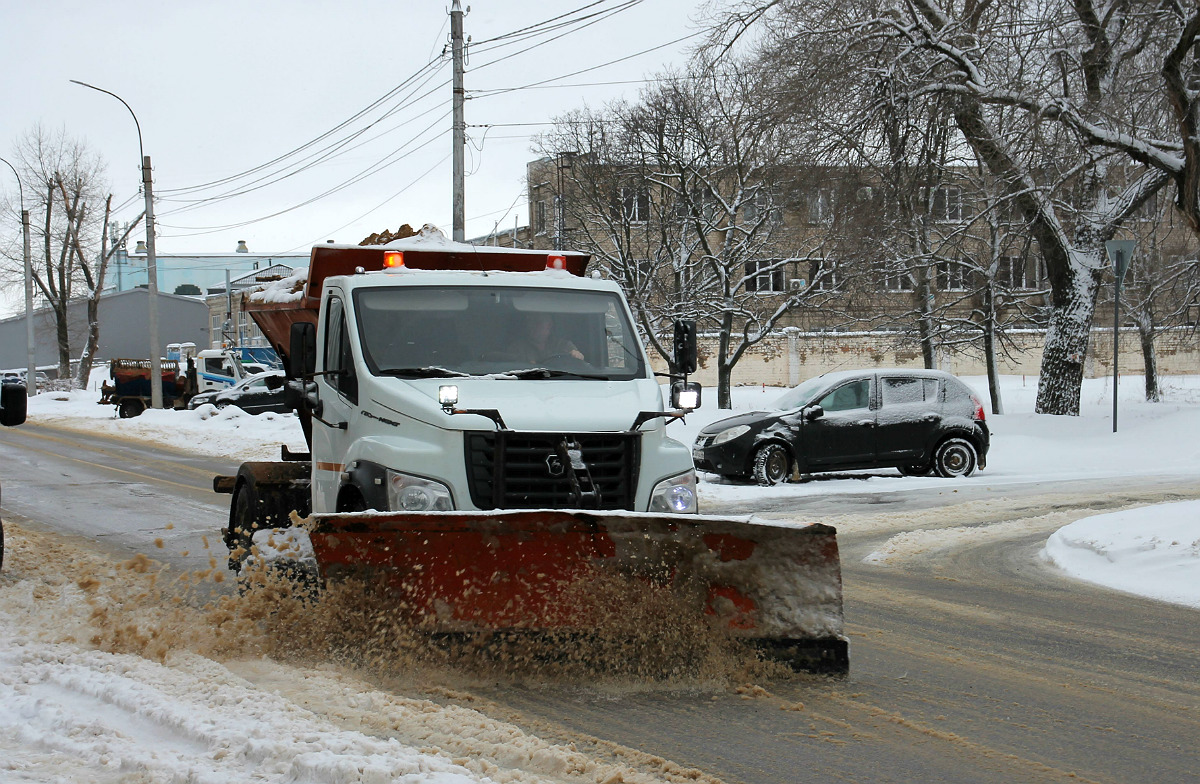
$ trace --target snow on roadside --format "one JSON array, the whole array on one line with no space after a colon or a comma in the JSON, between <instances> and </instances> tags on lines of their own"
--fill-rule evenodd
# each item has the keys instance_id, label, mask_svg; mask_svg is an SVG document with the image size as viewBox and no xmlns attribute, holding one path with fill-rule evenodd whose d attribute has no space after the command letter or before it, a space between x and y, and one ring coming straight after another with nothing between
<instances>
[{"instance_id":1,"label":"snow on roadside","mask_svg":"<svg viewBox=\"0 0 1200 784\"><path fill-rule=\"evenodd\" d=\"M1049 537L1042 554L1048 561L1074 577L1121 591L1169 602L1200 608L1200 501L1186 501L1102 514L1076 521L1060 529Z\"/></svg>"},{"instance_id":2,"label":"snow on roadside","mask_svg":"<svg viewBox=\"0 0 1200 784\"><path fill-rule=\"evenodd\" d=\"M382 691L344 667L283 661L252 653L256 646L243 640L252 630L227 613L225 621L234 628L222 638L213 624L221 615L164 602L152 562L137 557L121 565L46 533L25 530L8 521L5 569L0 574L0 781L49 782L193 782L197 784L395 782L410 784L592 784L602 782L710 781L702 773L659 759L648 762L632 751L629 758L596 759L567 744L548 741L471 708ZM243 653L232 658L210 654L223 644ZM176 612L175 624L148 621Z\"/></svg>"}]
</instances>

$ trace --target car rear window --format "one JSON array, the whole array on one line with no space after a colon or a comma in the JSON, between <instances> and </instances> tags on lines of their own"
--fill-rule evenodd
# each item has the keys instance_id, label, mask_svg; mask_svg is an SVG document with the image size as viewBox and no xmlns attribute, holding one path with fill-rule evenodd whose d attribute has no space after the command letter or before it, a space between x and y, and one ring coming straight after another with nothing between
<instances>
[{"instance_id":1,"label":"car rear window","mask_svg":"<svg viewBox=\"0 0 1200 784\"><path fill-rule=\"evenodd\" d=\"M904 377L883 377L882 382L882 405L886 406L937 401L938 383L937 379L924 377L906 376Z\"/></svg>"}]
</instances>

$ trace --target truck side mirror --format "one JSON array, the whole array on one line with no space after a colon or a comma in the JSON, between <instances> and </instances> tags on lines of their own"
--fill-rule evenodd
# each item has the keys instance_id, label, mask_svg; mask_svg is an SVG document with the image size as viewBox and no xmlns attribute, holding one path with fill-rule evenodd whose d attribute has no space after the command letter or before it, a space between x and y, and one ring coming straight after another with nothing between
<instances>
[{"instance_id":1,"label":"truck side mirror","mask_svg":"<svg viewBox=\"0 0 1200 784\"><path fill-rule=\"evenodd\" d=\"M0 385L0 425L7 426L16 426L25 422L28 402L26 386L22 384L5 383Z\"/></svg>"},{"instance_id":2,"label":"truck side mirror","mask_svg":"<svg viewBox=\"0 0 1200 784\"><path fill-rule=\"evenodd\" d=\"M299 378L310 376L315 372L316 358L316 325L310 322L296 322L290 326L290 336L289 356L287 360L287 374L289 378Z\"/></svg>"},{"instance_id":3,"label":"truck side mirror","mask_svg":"<svg viewBox=\"0 0 1200 784\"><path fill-rule=\"evenodd\" d=\"M677 372L684 374L694 373L697 368L697 343L696 322L692 320L676 320L674 326L673 362Z\"/></svg>"}]
</instances>

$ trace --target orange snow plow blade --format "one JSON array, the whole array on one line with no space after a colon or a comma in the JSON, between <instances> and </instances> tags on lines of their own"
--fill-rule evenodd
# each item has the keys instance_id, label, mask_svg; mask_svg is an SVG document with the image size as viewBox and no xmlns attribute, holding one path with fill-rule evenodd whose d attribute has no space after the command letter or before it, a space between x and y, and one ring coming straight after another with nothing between
<instances>
[{"instance_id":1,"label":"orange snow plow blade","mask_svg":"<svg viewBox=\"0 0 1200 784\"><path fill-rule=\"evenodd\" d=\"M417 626L438 633L586 631L592 628L586 597L599 595L590 588L598 581L618 579L631 586L634 600L641 587L668 586L678 606L702 614L711 625L797 668L833 673L847 671L847 644L843 634L842 588L835 528L818 524L787 528L734 517L653 515L642 513L537 510L533 511L315 514L306 523L322 581L357 579L383 583L397 595L397 609Z\"/></svg>"}]
</instances>

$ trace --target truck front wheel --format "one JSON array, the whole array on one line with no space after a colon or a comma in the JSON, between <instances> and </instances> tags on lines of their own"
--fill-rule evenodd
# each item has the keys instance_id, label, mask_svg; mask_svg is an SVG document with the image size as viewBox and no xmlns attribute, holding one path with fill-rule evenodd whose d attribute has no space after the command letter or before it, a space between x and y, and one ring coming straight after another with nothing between
<instances>
[{"instance_id":1,"label":"truck front wheel","mask_svg":"<svg viewBox=\"0 0 1200 784\"><path fill-rule=\"evenodd\" d=\"M235 492L232 519L226 542L230 550L229 567L233 572L240 572L243 561L250 553L254 531L259 528L258 513L259 506L256 489L248 484L242 484Z\"/></svg>"},{"instance_id":2,"label":"truck front wheel","mask_svg":"<svg viewBox=\"0 0 1200 784\"><path fill-rule=\"evenodd\" d=\"M145 407L141 400L134 398L126 398L121 400L118 406L118 416L123 419L136 417L142 413Z\"/></svg>"}]
</instances>

